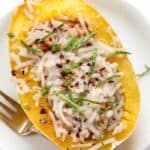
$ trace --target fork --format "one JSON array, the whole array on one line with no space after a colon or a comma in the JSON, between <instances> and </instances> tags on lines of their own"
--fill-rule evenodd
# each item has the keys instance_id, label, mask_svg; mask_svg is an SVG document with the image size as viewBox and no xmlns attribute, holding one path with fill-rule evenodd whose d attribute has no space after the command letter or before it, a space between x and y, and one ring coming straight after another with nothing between
<instances>
[{"instance_id":1,"label":"fork","mask_svg":"<svg viewBox=\"0 0 150 150\"><path fill-rule=\"evenodd\" d=\"M22 110L21 106L10 97L0 90L0 95L11 105L17 110L15 111L5 104L1 102L0 101L0 106L12 117L10 118L4 114L5 113L0 112L0 119L10 128L15 132L20 135L29 135L36 132L36 130L33 126L33 125L29 119L28 118L24 111Z\"/></svg>"}]
</instances>

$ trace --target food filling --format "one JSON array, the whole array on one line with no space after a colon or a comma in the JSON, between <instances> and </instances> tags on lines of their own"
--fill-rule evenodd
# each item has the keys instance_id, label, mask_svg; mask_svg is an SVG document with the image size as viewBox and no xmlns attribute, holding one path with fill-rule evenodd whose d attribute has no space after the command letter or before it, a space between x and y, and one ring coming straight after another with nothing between
<instances>
[{"instance_id":1,"label":"food filling","mask_svg":"<svg viewBox=\"0 0 150 150\"><path fill-rule=\"evenodd\" d=\"M54 18L46 22L36 24L27 34L26 32L27 38L24 40L20 39L20 45L15 45L14 48L19 50L18 54L11 53L11 59L16 64L12 73L15 78L18 85L20 94L24 94L32 90L36 91L33 96L36 106L38 107L40 102L40 98L46 98L49 103L49 114L55 130L56 137L61 138L63 142L69 134L74 142L84 142L88 140L95 140L102 139L107 132L113 132L120 125L123 114L124 100L120 79L123 74L117 70L118 63L109 61L114 55L118 55L127 54L127 52L112 48L96 38L96 33L92 31L91 25L89 23L85 18L84 20L80 14L79 17L75 19L71 19L65 15L58 18ZM34 86L31 90L25 80L18 78L16 70L21 70L22 75L25 76L28 72L32 73L33 80L39 82L39 86ZM89 142L88 144L77 144L80 146L92 146Z\"/></svg>"}]
</instances>

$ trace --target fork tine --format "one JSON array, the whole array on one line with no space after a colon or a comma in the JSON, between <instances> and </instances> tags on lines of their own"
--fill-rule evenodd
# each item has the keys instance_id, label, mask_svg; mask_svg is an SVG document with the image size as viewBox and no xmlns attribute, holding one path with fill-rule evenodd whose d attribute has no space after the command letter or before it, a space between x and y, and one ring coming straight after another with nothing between
<instances>
[{"instance_id":1,"label":"fork tine","mask_svg":"<svg viewBox=\"0 0 150 150\"><path fill-rule=\"evenodd\" d=\"M0 95L6 99L4 100L6 100L12 105L18 108L20 108L20 105L16 102L10 97L0 90Z\"/></svg>"},{"instance_id":2,"label":"fork tine","mask_svg":"<svg viewBox=\"0 0 150 150\"><path fill-rule=\"evenodd\" d=\"M7 113L11 114L15 113L13 110L1 102L0 101L0 106L6 110L7 112Z\"/></svg>"},{"instance_id":3,"label":"fork tine","mask_svg":"<svg viewBox=\"0 0 150 150\"><path fill-rule=\"evenodd\" d=\"M2 113L0 111L0 119L8 126L12 128L12 121Z\"/></svg>"}]
</instances>

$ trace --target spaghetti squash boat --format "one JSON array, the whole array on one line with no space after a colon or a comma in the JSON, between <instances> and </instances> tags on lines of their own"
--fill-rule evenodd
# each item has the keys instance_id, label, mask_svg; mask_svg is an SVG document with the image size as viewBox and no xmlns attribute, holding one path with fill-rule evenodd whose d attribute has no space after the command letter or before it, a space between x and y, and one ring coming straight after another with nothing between
<instances>
[{"instance_id":1,"label":"spaghetti squash boat","mask_svg":"<svg viewBox=\"0 0 150 150\"><path fill-rule=\"evenodd\" d=\"M9 45L12 74L17 84L20 103L28 116L37 129L61 149L66 150L85 150L112 149L117 145L124 141L131 133L135 127L139 111L139 92L135 75L131 65L127 57L128 52L124 51L120 41L111 27L101 15L101 14L83 0L42 0L37 2L26 1L16 9L11 18L9 32Z\"/></svg>"}]
</instances>

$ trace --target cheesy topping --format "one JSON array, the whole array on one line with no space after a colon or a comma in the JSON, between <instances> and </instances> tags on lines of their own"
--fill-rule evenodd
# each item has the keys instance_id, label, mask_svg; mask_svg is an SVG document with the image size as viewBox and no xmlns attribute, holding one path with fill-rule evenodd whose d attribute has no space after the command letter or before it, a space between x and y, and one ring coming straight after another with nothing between
<instances>
[{"instance_id":1,"label":"cheesy topping","mask_svg":"<svg viewBox=\"0 0 150 150\"><path fill-rule=\"evenodd\" d=\"M28 69L32 74L33 80L40 82L40 89L38 86L33 97L36 106L38 107L40 98L43 97L48 99L50 109L49 114L53 124L57 138L61 138L63 142L69 134L74 142L78 142L72 146L75 147L90 147L94 144L89 143L83 144L81 143L90 140L98 140L103 138L105 133L110 132L117 132L116 129L121 122L122 114L123 116L124 97L122 92L120 79L123 74L117 70L118 63L110 62L109 58L114 55L123 54L127 54L126 52L120 51L107 45L101 41L97 40L96 35L92 30L88 21L83 19L81 15L79 15L79 19L71 19L66 16L61 16L60 19L52 19L44 23L37 24L27 33L27 37L25 41L21 40L21 45L15 46L19 51L18 55L12 53L11 56L12 61L16 64L16 68ZM21 87L19 90L20 94L26 93L30 90L24 81L16 77L17 82ZM99 144L90 149L94 150L102 146ZM21 60L22 57L29 59L25 61Z\"/></svg>"}]
</instances>

